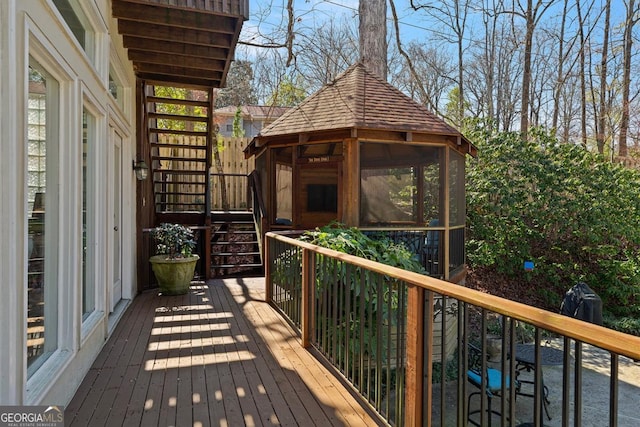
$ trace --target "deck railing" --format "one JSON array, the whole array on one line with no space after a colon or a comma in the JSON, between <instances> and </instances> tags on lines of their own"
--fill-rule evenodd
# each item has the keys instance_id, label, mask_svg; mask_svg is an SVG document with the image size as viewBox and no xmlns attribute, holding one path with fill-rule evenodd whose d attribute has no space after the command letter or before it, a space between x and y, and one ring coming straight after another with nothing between
<instances>
[{"instance_id":1,"label":"deck railing","mask_svg":"<svg viewBox=\"0 0 640 427\"><path fill-rule=\"evenodd\" d=\"M267 298L300 332L303 346L316 348L386 422L392 425L467 425L470 412L477 411L471 418L483 426L488 422L487 409L495 410L501 425L513 425L513 420L525 418L534 425L544 425L550 390L542 375L546 349L554 347L563 373L561 390L553 390L553 406L559 405L562 425L582 425L582 399L583 344L593 345L608 353L610 386L607 402L601 411L608 414L606 424L618 426L618 369L620 356L640 360L640 339L579 320L479 292L431 277L406 271L306 243L280 234L268 233L266 240L266 270ZM492 394L480 393L470 400L467 396L479 390L468 382L471 344L481 350L480 373L492 368L502 373L499 387ZM491 349L489 335L496 327L500 329L498 341L500 350L489 360ZM529 341L532 352L526 364L518 355L519 343ZM486 388L488 379L482 375L480 388Z\"/></svg>"}]
</instances>

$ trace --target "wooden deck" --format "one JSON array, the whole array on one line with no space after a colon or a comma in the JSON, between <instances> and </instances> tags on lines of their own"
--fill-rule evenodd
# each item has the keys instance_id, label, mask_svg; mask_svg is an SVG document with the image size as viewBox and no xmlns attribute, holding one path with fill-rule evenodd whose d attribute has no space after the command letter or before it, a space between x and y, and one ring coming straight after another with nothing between
<instances>
[{"instance_id":1,"label":"wooden deck","mask_svg":"<svg viewBox=\"0 0 640 427\"><path fill-rule=\"evenodd\" d=\"M192 286L189 295L162 297L151 291L143 293L134 300L87 375L65 412L66 425L79 426L117 425L136 426L253 426L274 425L301 426L384 425L372 417L334 375L301 346L298 336L264 300L264 278L259 278L215 280Z\"/></svg>"}]
</instances>

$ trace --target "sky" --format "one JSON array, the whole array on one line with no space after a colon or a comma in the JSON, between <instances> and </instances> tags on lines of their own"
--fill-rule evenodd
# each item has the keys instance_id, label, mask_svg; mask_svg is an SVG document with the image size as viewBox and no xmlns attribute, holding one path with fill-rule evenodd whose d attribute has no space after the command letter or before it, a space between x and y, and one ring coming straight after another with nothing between
<instances>
[{"instance_id":1,"label":"sky","mask_svg":"<svg viewBox=\"0 0 640 427\"><path fill-rule=\"evenodd\" d=\"M328 20L334 20L342 18L351 19L357 19L358 0L295 0L294 6L299 25L312 26ZM252 37L256 32L255 27L260 25L263 33L273 29L286 26L286 0L250 0L250 20L244 23L241 40L256 40ZM416 14L408 10L409 0L395 0L401 24L401 32L408 34L408 39L420 37L420 23L416 19ZM392 14L388 6L389 20Z\"/></svg>"},{"instance_id":2,"label":"sky","mask_svg":"<svg viewBox=\"0 0 640 427\"><path fill-rule=\"evenodd\" d=\"M297 20L296 25L309 26L319 25L328 20L351 19L357 19L358 0L295 0L294 7ZM255 36L256 32L256 26L260 25L263 33L278 28L286 28L286 14L285 9L287 0L250 0L250 20L244 23L241 40L260 42L259 38ZM401 38L404 43L414 40L423 40L446 30L441 30L426 18L424 13L411 10L409 0L395 0L396 9L399 17ZM612 0L612 23L621 22L624 12L623 0ZM466 33L470 40L473 36L473 32L480 30L480 25L472 20L467 25ZM545 21L558 17L561 11L561 6L556 6L555 10L549 10L545 15ZM387 10L389 22L391 22L391 9L388 5ZM594 0L598 6L603 0ZM585 7L587 2L581 0L581 4ZM478 0L478 4L483 2Z\"/></svg>"}]
</instances>

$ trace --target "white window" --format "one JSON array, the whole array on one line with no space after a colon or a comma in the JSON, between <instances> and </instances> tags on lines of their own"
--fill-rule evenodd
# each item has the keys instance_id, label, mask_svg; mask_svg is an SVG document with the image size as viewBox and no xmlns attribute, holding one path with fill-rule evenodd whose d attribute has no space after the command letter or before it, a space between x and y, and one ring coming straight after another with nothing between
<instances>
[{"instance_id":1,"label":"white window","mask_svg":"<svg viewBox=\"0 0 640 427\"><path fill-rule=\"evenodd\" d=\"M82 9L78 0L53 0L54 4L62 16L71 31L92 62L94 59L94 46L95 35L93 30L87 17Z\"/></svg>"},{"instance_id":2,"label":"white window","mask_svg":"<svg viewBox=\"0 0 640 427\"><path fill-rule=\"evenodd\" d=\"M27 285L27 354L28 376L32 375L45 360L58 348L57 331L58 318L57 247L58 236L56 222L58 207L58 197L56 181L56 173L58 169L58 159L57 155L59 144L57 138L59 126L58 108L59 84L45 69L30 57L29 68L28 122L27 177L28 198L27 223L28 244Z\"/></svg>"},{"instance_id":3,"label":"white window","mask_svg":"<svg viewBox=\"0 0 640 427\"><path fill-rule=\"evenodd\" d=\"M96 143L96 118L85 108L83 112L82 165L82 261L82 319L86 320L91 313L95 311L95 285L93 271L94 267L92 262L95 258L93 251L94 246L93 244L95 233L95 221L96 215L93 194L89 189L93 178L90 172L97 169L93 166L92 168Z\"/></svg>"},{"instance_id":4,"label":"white window","mask_svg":"<svg viewBox=\"0 0 640 427\"><path fill-rule=\"evenodd\" d=\"M109 81L108 86L109 92L116 102L118 106L122 109L124 106L124 88L119 78L112 65L110 65L109 74Z\"/></svg>"}]
</instances>

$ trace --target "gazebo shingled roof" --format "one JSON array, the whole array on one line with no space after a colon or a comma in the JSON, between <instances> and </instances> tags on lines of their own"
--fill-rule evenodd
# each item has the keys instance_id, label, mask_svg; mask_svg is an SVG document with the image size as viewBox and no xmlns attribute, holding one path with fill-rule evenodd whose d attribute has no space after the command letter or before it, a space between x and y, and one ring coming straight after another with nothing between
<instances>
[{"instance_id":1,"label":"gazebo shingled roof","mask_svg":"<svg viewBox=\"0 0 640 427\"><path fill-rule=\"evenodd\" d=\"M290 110L261 131L244 151L249 156L256 153L263 146L276 139L286 135L307 134L343 129L358 130L365 130L399 131L452 137L457 140L463 151L476 155L476 148L461 133L431 112L424 106L415 101L390 84L368 71L362 63L355 63L331 83L327 84L296 107Z\"/></svg>"}]
</instances>

